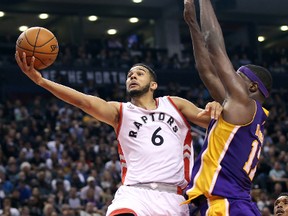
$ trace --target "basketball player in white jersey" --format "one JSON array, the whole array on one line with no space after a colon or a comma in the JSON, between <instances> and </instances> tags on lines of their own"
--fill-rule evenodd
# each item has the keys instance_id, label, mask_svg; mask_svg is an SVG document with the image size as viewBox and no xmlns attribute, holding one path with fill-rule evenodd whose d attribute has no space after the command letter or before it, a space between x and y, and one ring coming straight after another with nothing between
<instances>
[{"instance_id":1,"label":"basketball player in white jersey","mask_svg":"<svg viewBox=\"0 0 288 216\"><path fill-rule=\"evenodd\" d=\"M179 205L185 200L182 194L182 189L186 187L189 181L191 167L193 162L193 151L191 143L192 139L189 124L186 120L206 128L211 118L217 118L222 110L221 105L215 102L208 103L204 111L187 100L177 97L162 97L154 99L153 93L157 88L156 75L152 69L143 64L136 64L128 72L126 83L126 89L131 98L130 102L126 103L106 101L98 97L87 95L70 88L46 79L34 68L35 57L27 65L25 53L22 60L16 51L15 57L20 68L28 77L38 85L46 89L60 99L81 109L95 118L112 126L117 134L119 145L119 153L122 166L122 184L116 193L114 199L108 209L106 216L126 215L137 216L184 216L189 215L188 205Z\"/></svg>"}]
</instances>

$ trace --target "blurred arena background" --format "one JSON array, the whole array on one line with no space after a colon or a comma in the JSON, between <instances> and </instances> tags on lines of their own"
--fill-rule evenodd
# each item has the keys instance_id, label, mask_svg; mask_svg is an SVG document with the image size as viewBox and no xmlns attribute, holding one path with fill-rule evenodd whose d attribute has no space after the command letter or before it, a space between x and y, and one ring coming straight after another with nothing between
<instances>
[{"instance_id":1,"label":"blurred arena background","mask_svg":"<svg viewBox=\"0 0 288 216\"><path fill-rule=\"evenodd\" d=\"M45 77L72 87L88 94L98 95L107 100L126 101L124 85L127 71L133 63L143 62L154 68L158 73L160 87L157 95L177 95L188 99L202 107L211 99L201 82L195 70L190 35L182 16L183 2L179 0L144 0L138 4L128 0L0 0L0 145L0 210L10 204L23 215L83 215L88 212L95 215L105 215L106 210L120 182L120 164L117 155L117 142L112 128L92 119L80 111L52 97L50 93L38 87L22 74L18 68L14 59L15 43L21 32L20 27L42 26L52 31L57 37L60 47L60 52L55 64L41 72ZM272 96L265 106L270 110L270 116L266 128L266 136L257 173L252 191L252 196L264 215L273 214L273 201L278 194L288 190L288 118L287 113L288 91L288 26L288 0L217 0L213 1L225 38L226 45L231 59L236 68L243 64L256 63L269 68L273 75L274 85ZM200 150L205 132L192 125L194 139L195 155Z\"/></svg>"}]
</instances>

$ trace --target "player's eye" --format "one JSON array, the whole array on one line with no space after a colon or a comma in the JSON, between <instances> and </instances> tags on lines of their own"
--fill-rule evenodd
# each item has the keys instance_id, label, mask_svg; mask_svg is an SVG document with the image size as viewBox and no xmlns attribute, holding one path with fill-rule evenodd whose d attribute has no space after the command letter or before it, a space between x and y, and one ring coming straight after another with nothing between
<instances>
[{"instance_id":1,"label":"player's eye","mask_svg":"<svg viewBox=\"0 0 288 216\"><path fill-rule=\"evenodd\" d=\"M128 78L132 76L132 73L128 73L127 75L127 79Z\"/></svg>"}]
</instances>

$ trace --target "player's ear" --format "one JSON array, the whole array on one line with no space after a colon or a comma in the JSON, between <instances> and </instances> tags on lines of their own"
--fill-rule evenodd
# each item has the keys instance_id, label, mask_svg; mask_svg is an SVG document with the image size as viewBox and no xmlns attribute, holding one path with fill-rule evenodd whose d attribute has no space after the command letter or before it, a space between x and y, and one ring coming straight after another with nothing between
<instances>
[{"instance_id":1,"label":"player's ear","mask_svg":"<svg viewBox=\"0 0 288 216\"><path fill-rule=\"evenodd\" d=\"M150 87L152 90L156 90L158 87L158 86L157 82L153 81L150 82Z\"/></svg>"},{"instance_id":2,"label":"player's ear","mask_svg":"<svg viewBox=\"0 0 288 216\"><path fill-rule=\"evenodd\" d=\"M251 82L249 87L249 91L253 93L255 93L258 89L258 83L254 82Z\"/></svg>"}]
</instances>

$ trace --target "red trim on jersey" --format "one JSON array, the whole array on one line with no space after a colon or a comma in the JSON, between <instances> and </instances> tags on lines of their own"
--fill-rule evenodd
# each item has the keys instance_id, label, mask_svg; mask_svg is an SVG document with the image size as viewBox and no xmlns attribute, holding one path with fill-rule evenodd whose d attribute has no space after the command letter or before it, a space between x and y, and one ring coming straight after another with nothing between
<instances>
[{"instance_id":1,"label":"red trim on jersey","mask_svg":"<svg viewBox=\"0 0 288 216\"><path fill-rule=\"evenodd\" d=\"M155 98L155 102L156 108L157 110L159 103L159 98Z\"/></svg>"},{"instance_id":2,"label":"red trim on jersey","mask_svg":"<svg viewBox=\"0 0 288 216\"><path fill-rule=\"evenodd\" d=\"M179 195L183 195L183 189L182 191L181 187L178 186L177 189L177 194Z\"/></svg>"},{"instance_id":3,"label":"red trim on jersey","mask_svg":"<svg viewBox=\"0 0 288 216\"><path fill-rule=\"evenodd\" d=\"M122 172L121 181L123 185L126 175L127 171L127 167L123 165L123 163L126 164L126 160L125 160L123 152L121 146L121 144L118 139L119 132L121 128L122 124L123 116L123 104L121 101L119 111L119 117L118 126L116 130L117 137L118 143L118 153L120 157L121 169L122 167L121 174Z\"/></svg>"},{"instance_id":4,"label":"red trim on jersey","mask_svg":"<svg viewBox=\"0 0 288 216\"><path fill-rule=\"evenodd\" d=\"M121 208L123 209L118 209L113 211L108 215L111 216L117 216L118 214L122 214L129 213L135 215L133 216L137 216L137 214L131 209L125 208Z\"/></svg>"},{"instance_id":5,"label":"red trim on jersey","mask_svg":"<svg viewBox=\"0 0 288 216\"><path fill-rule=\"evenodd\" d=\"M127 171L127 166L126 161L124 157L124 156L121 146L120 142L118 140L118 152L121 157L122 155L122 159L120 156L120 161L122 170L121 173L122 173L121 180L122 184L124 184L125 179ZM126 164L126 166L123 165L123 163Z\"/></svg>"},{"instance_id":6,"label":"red trim on jersey","mask_svg":"<svg viewBox=\"0 0 288 216\"><path fill-rule=\"evenodd\" d=\"M182 113L178 108L171 98L169 97L171 96L167 96L168 99L175 108L179 114L182 118L186 125L189 129L189 131L191 127L189 123Z\"/></svg>"},{"instance_id":7,"label":"red trim on jersey","mask_svg":"<svg viewBox=\"0 0 288 216\"><path fill-rule=\"evenodd\" d=\"M186 182L190 182L190 177L191 179L190 173L190 169L192 169L192 167L190 167L190 162L191 158L184 157L184 178L188 181ZM193 148L192 143L192 135L190 131L188 131L184 142L184 148L187 145L191 148L189 149ZM189 152L188 150L184 150L183 155L186 151L187 152L191 155L191 151Z\"/></svg>"},{"instance_id":8,"label":"red trim on jersey","mask_svg":"<svg viewBox=\"0 0 288 216\"><path fill-rule=\"evenodd\" d=\"M182 118L188 128L188 132L187 132L183 145L184 152L183 150L183 154L184 156L185 152L189 153L190 156L192 152L184 148L187 144L190 148L191 150L192 146L192 140L191 127L189 123L173 101L170 97L171 96L167 96L168 99L175 108L179 114ZM190 183L190 177L191 179L190 173L190 169L192 169L192 167L190 167L190 158L185 157L183 158L184 164L184 177L188 183L189 181ZM178 191L179 193L179 190Z\"/></svg>"}]
</instances>

